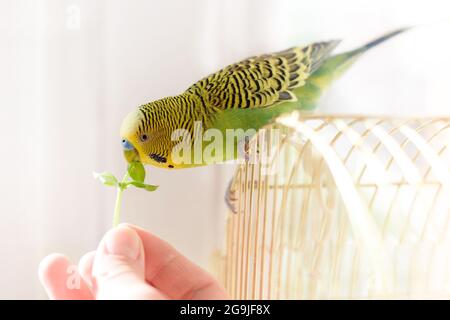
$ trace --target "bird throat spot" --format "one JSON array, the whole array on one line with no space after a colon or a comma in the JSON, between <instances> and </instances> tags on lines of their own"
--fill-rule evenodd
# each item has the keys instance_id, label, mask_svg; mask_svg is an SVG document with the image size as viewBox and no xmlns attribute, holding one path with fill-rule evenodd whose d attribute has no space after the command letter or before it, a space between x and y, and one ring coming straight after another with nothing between
<instances>
[{"instance_id":1,"label":"bird throat spot","mask_svg":"<svg viewBox=\"0 0 450 320\"><path fill-rule=\"evenodd\" d=\"M150 155L149 153L149 157L155 161L159 163L165 163L167 162L167 158L154 153L151 153Z\"/></svg>"}]
</instances>

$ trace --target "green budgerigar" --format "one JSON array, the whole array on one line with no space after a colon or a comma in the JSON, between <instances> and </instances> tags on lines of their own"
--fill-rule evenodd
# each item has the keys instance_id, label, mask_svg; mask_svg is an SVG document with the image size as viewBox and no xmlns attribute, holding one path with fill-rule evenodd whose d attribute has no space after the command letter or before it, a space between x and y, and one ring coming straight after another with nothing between
<instances>
[{"instance_id":1,"label":"green budgerigar","mask_svg":"<svg viewBox=\"0 0 450 320\"><path fill-rule=\"evenodd\" d=\"M173 133L179 128L193 136L196 123L200 123L203 130L216 129L225 134L225 130L230 129L257 130L272 122L280 115L295 110L313 110L316 106L321 93L361 55L369 49L407 29L403 28L385 35L357 49L340 54L332 55L333 51L340 41L319 42L301 47L295 47L284 51L252 57L226 67L221 70L202 79L177 96L168 97L142 105L124 119L121 129L122 144L126 161L141 161L142 163L164 168L183 168L207 164L206 162L184 161L186 162L175 161L172 150L180 141L173 138ZM188 142L194 144L193 138ZM224 156L222 160L229 160Z\"/></svg>"}]
</instances>

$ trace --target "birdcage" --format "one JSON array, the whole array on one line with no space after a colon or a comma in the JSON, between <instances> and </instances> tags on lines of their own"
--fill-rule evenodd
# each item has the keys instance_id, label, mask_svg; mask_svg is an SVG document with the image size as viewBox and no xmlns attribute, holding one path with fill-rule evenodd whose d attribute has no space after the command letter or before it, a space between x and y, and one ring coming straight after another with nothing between
<instances>
[{"instance_id":1,"label":"birdcage","mask_svg":"<svg viewBox=\"0 0 450 320\"><path fill-rule=\"evenodd\" d=\"M261 131L251 143L255 161L245 160L236 171L228 196L232 209L226 219L226 237L223 250L216 257L216 272L233 299L285 299L450 298L450 147L450 118L421 118L409 119L374 117L304 115L294 114L278 120L276 125Z\"/></svg>"}]
</instances>

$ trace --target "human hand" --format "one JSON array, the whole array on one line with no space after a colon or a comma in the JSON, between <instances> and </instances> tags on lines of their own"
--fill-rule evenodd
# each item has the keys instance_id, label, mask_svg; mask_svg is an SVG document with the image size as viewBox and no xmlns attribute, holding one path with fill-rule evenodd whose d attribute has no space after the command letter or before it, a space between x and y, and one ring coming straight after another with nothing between
<instances>
[{"instance_id":1,"label":"human hand","mask_svg":"<svg viewBox=\"0 0 450 320\"><path fill-rule=\"evenodd\" d=\"M68 258L60 254L52 254L43 259L39 268L39 274L40 280L50 299L146 299L150 300L163 299L227 299L227 293L212 276L180 254L176 250L163 240L140 228L127 224L123 224L108 231L100 243L96 251L89 252L81 258L77 268L74 268ZM79 285L75 288L68 287L69 277L79 276ZM75 274L67 271L74 270Z\"/></svg>"}]
</instances>

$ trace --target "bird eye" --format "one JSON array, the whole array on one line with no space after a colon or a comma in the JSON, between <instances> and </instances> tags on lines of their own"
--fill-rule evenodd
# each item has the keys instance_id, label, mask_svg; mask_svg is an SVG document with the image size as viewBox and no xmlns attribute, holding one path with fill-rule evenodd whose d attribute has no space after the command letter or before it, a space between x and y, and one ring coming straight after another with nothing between
<instances>
[{"instance_id":1,"label":"bird eye","mask_svg":"<svg viewBox=\"0 0 450 320\"><path fill-rule=\"evenodd\" d=\"M140 140L143 142L147 141L148 140L148 136L145 134L144 134L140 136Z\"/></svg>"}]
</instances>

